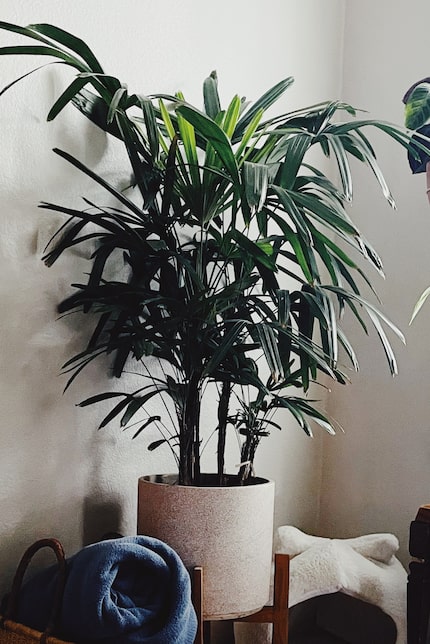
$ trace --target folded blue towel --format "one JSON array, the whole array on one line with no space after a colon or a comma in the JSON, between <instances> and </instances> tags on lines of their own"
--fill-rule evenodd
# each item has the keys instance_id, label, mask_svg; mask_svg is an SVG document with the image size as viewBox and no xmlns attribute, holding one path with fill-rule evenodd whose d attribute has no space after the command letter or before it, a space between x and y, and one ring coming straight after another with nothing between
<instances>
[{"instance_id":1,"label":"folded blue towel","mask_svg":"<svg viewBox=\"0 0 430 644\"><path fill-rule=\"evenodd\" d=\"M197 626L197 620L191 600L190 576L176 552L160 540L143 536L107 540L85 547L67 560L67 578L64 595L59 636L79 643L116 644L193 644ZM53 566L37 574L24 585L20 597L19 621L38 630L44 630L49 614L56 581L56 567Z\"/></svg>"}]
</instances>

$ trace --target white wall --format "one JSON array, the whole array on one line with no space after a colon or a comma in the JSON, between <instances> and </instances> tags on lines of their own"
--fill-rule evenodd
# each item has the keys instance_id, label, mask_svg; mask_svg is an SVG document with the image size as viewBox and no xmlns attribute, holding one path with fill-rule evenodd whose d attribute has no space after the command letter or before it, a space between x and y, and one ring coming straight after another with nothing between
<instances>
[{"instance_id":1,"label":"white wall","mask_svg":"<svg viewBox=\"0 0 430 644\"><path fill-rule=\"evenodd\" d=\"M64 542L68 554L110 528L133 534L135 527L136 481L139 474L173 469L166 452L147 453L145 446L152 435L132 443L115 428L95 432L102 410L75 408L75 403L110 386L102 370L94 366L63 396L64 379L58 376L61 364L80 346L77 325L71 320L56 321L55 306L83 269L82 258L72 254L49 270L40 262L41 249L58 221L36 209L40 200L71 204L83 194L93 194L94 188L50 151L55 146L68 150L113 180L124 163L123 154L71 107L52 124L43 120L54 99L70 76L56 65L29 78L0 98L1 153L0 158L0 293L2 326L0 340L0 545L1 591L23 548L38 537L54 534ZM2 20L16 23L51 22L81 36L92 47L106 69L142 93L183 90L189 100L200 101L202 79L215 68L218 72L221 94L227 101L235 91L254 99L278 80L292 73L298 80L283 104L291 108L339 96L343 16L343 0L268 0L263 4L239 0L210 3L198 0L164 3L151 0L94 1L28 0L23 3L2 1ZM321 440L305 438L286 418L285 429L264 444L257 462L257 473L277 479L276 522L295 524L310 530L315 529L318 510L318 491L321 474ZM35 60L0 59L0 85L4 85L35 64ZM0 33L1 45L16 42L12 35ZM230 455L230 463L237 463L237 454Z\"/></svg>"},{"instance_id":2,"label":"white wall","mask_svg":"<svg viewBox=\"0 0 430 644\"><path fill-rule=\"evenodd\" d=\"M346 432L324 442L324 472L320 532L342 536L381 531L394 532L401 540L401 556L406 564L409 522L414 518L418 506L429 501L430 477L429 366L429 306L411 327L407 325L415 302L430 279L428 241L430 237L430 211L426 197L424 176L411 176L405 155L401 149L381 138L377 152L399 208L393 213L378 195L376 185L369 176L360 175L356 189L355 217L362 229L382 256L387 277L385 282L374 277L386 313L404 330L407 341L406 348L394 339L401 373L393 380L383 362L382 350L375 339L366 339L354 329L361 357L361 372L350 387L339 388L331 399L333 413L343 425ZM368 108L370 116L403 124L402 96L413 82L429 74L428 37L430 6L426 0L418 0L412 4L389 0L348 0L346 16L344 70L344 99L357 106Z\"/></svg>"}]
</instances>

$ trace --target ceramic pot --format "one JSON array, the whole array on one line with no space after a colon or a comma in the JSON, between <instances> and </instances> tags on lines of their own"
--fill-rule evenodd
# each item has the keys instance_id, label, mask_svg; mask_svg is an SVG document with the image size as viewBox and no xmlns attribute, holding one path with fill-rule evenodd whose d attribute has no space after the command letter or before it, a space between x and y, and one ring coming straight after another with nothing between
<instances>
[{"instance_id":1,"label":"ceramic pot","mask_svg":"<svg viewBox=\"0 0 430 644\"><path fill-rule=\"evenodd\" d=\"M202 487L175 485L176 475L145 476L139 479L138 496L138 533L158 538L170 545L181 557L186 567L191 570L195 566L203 567L204 583L203 616L205 620L232 619L247 615L260 610L269 600L273 539L274 482L260 478L252 478L252 484L244 486L237 485L237 477L229 475L226 487L216 487L216 475L202 475Z\"/></svg>"}]
</instances>

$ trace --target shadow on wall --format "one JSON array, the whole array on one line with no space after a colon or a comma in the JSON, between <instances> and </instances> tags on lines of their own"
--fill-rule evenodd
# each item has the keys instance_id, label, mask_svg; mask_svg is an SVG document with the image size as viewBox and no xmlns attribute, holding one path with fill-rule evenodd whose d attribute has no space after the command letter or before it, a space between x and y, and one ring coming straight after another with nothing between
<instances>
[{"instance_id":1,"label":"shadow on wall","mask_svg":"<svg viewBox=\"0 0 430 644\"><path fill-rule=\"evenodd\" d=\"M102 502L90 496L84 498L83 509L82 540L83 546L99 541L105 535L109 533L121 533L121 527L123 516L121 502L112 500Z\"/></svg>"},{"instance_id":2,"label":"shadow on wall","mask_svg":"<svg viewBox=\"0 0 430 644\"><path fill-rule=\"evenodd\" d=\"M67 556L73 553L80 535L82 520L82 509L79 499L59 502L49 498L39 499L38 503L33 503L33 509L23 508L22 497L21 489L11 500L11 504L16 508L15 516L6 511L2 517L2 530L0 554L0 599L10 590L12 579L21 558L27 548L39 538L56 537L62 542ZM50 550L46 549L37 553L28 571L28 576L54 563L55 558ZM68 530L66 535L64 526L66 516L74 516L76 530Z\"/></svg>"},{"instance_id":3,"label":"shadow on wall","mask_svg":"<svg viewBox=\"0 0 430 644\"><path fill-rule=\"evenodd\" d=\"M46 499L46 504L40 503L32 511L20 515L19 522L12 522L17 517L10 517L11 521L8 526L8 518L3 516L3 527L8 528L6 536L4 531L1 541L0 558L0 600L10 589L12 579L20 559L24 552L32 543L41 538L50 537L58 538L62 543L67 557L71 556L81 547L100 540L103 536L110 532L119 532L122 518L121 504L112 500L101 502L93 497L87 496L83 503L77 498L74 503L69 500L60 507L52 503L52 499ZM48 550L41 550L32 561L28 574L30 575L54 563L52 552ZM75 530L67 529L67 536L64 532L64 516L75 516Z\"/></svg>"}]
</instances>

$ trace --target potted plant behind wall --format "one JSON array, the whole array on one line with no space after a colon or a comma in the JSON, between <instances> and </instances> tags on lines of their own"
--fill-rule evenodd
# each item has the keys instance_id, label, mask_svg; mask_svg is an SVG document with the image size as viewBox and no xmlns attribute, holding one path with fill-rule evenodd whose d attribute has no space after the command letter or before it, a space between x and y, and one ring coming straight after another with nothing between
<instances>
[{"instance_id":1,"label":"potted plant behind wall","mask_svg":"<svg viewBox=\"0 0 430 644\"><path fill-rule=\"evenodd\" d=\"M418 144L421 143L428 143L430 139L430 77L426 77L416 82L408 89L403 98L403 102L405 106L405 127L413 133L412 144L409 150L408 155L409 165L412 173L417 174L426 173L427 193L428 198L430 201L430 152ZM423 291L414 308L411 319L412 322L420 310L430 294L430 286Z\"/></svg>"},{"instance_id":2,"label":"potted plant behind wall","mask_svg":"<svg viewBox=\"0 0 430 644\"><path fill-rule=\"evenodd\" d=\"M167 511L166 500L156 502L172 533L159 526L151 533L170 542L188 565L198 564L206 567L205 618L224 617L255 611L267 600L270 572L273 504L273 483L255 477L252 464L261 439L280 426L273 414L280 408L288 411L309 436L314 422L332 434L336 426L306 395L311 383L330 378L343 384L348 380L338 360L339 348L355 370L359 366L353 347L339 325L344 309L349 309L366 332L369 324L376 328L393 375L398 368L384 325L402 339L402 334L361 291L371 283L357 261L364 256L379 273L383 263L346 212L353 195L350 156L368 166L390 204L394 203L364 130L374 126L408 149L409 137L400 128L378 121L358 120L354 108L337 100L269 117L267 113L293 82L291 77L281 81L250 105L236 95L224 109L221 105L215 72L203 82L203 110L188 103L182 94L141 96L129 93L125 85L106 73L85 42L52 25L18 26L0 22L0 28L30 38L33 43L0 48L0 55L45 55L76 70L75 77L48 112L51 121L70 103L110 135L124 142L133 175L131 191L123 192L64 150L53 151L96 183L115 203L103 207L85 199L81 210L44 202L42 208L67 218L46 249L43 261L51 267L63 253L81 244L96 243L84 283L75 284L58 307L61 313L80 312L94 320L92 338L65 366L70 385L87 365L102 354L112 358L112 375L120 379L127 364L140 369L143 384L134 391L108 391L84 400L79 404L113 403L100 427L117 420L122 429L134 425L134 438L152 424L160 428L160 438L149 447L169 446L179 466L172 485L141 479L139 528L150 534L147 488L152 487L160 493L171 492L175 501ZM208 384L217 391L218 472L214 475L200 471L202 406ZM215 492L219 499L230 489L244 498L264 487L270 491L271 500L246 500L241 511L238 501L227 501L228 515L208 528L208 496ZM224 457L227 432L233 429L242 436L240 472L235 476L225 472ZM337 186L323 170L309 163L307 153L316 146L335 161L340 179ZM178 501L177 493L198 490L204 497L202 510L196 510L196 501ZM215 562L208 547L208 534L221 552L222 562ZM204 537L200 551L189 531L193 525ZM212 582L218 568L230 573L230 581ZM255 557L265 544L269 550L264 562L258 565ZM157 397L161 413L147 412L148 403ZM233 561L245 562L246 572L232 571ZM172 430L161 411L176 418ZM112 278L112 268L121 260L122 271ZM237 540L238 525L245 533L244 543ZM177 540L181 529L184 533L185 551ZM256 528L245 524L247 519L257 521ZM229 559L227 545L236 547ZM188 505L192 518L184 517Z\"/></svg>"}]
</instances>

